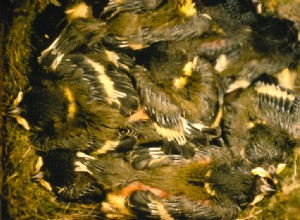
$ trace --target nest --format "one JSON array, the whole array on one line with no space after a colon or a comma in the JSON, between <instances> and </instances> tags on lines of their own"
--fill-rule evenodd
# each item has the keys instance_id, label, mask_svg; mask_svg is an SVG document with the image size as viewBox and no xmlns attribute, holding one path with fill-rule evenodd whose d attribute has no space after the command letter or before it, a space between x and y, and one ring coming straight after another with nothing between
<instances>
[{"instance_id":1,"label":"nest","mask_svg":"<svg viewBox=\"0 0 300 220\"><path fill-rule=\"evenodd\" d=\"M29 140L28 132L24 131L13 119L3 117L2 148L0 155L2 154L0 173L2 216L0 211L0 218L7 219L101 219L99 204L66 203L58 200L54 193L47 191L40 185L31 181L30 176L34 171L37 158L34 147ZM64 26L65 22L62 8L53 4L57 1L49 1L53 3L48 4L41 0L26 0L22 1L9 1L9 4L1 7L2 22L0 28L0 42L2 43L0 51L0 68L3 75L3 82L0 86L3 95L2 100L3 111L7 107L11 105L19 90L25 90L29 88L29 77L34 77L34 75L39 68L37 64L36 59L41 50L44 49L51 43L48 37L57 36L60 31ZM292 180L291 179L294 170L285 171L285 177L283 191L276 196L272 197L271 201L264 201L254 210L247 209L241 213L241 218L248 216L249 218L249 213L263 219L299 219L298 214L300 210L300 197L299 176ZM268 10L267 13L273 13L280 12L279 17L283 12L277 8L280 1L265 1ZM39 22L45 18L50 23L47 31L51 32L45 33L44 27ZM300 169L300 162L295 159L295 168ZM285 7L290 3L286 2ZM300 8L300 4L296 5Z\"/></svg>"}]
</instances>

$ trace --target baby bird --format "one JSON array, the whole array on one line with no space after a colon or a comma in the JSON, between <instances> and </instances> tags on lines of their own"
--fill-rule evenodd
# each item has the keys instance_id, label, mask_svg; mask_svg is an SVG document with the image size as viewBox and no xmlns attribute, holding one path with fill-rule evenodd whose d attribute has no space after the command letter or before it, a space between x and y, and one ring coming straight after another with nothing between
<instances>
[{"instance_id":1,"label":"baby bird","mask_svg":"<svg viewBox=\"0 0 300 220\"><path fill-rule=\"evenodd\" d=\"M52 150L41 154L43 163L39 162L32 179L39 182L48 189L52 189L59 198L68 201L82 202L101 201L101 210L104 216L112 219L121 218L134 219L138 218L147 219L158 219L167 217L192 219L196 218L207 219L233 219L237 217L239 210L254 202L257 195L272 193L276 190L273 186L251 173L251 168L243 161L232 158L227 148L217 149L212 153L212 162L208 164L196 159L188 163L154 168L141 172L132 169L130 165L120 153L104 154L96 158L83 153L66 150Z\"/></svg>"},{"instance_id":2,"label":"baby bird","mask_svg":"<svg viewBox=\"0 0 300 220\"><path fill-rule=\"evenodd\" d=\"M231 158L230 153L217 149L220 159L214 158L209 165L197 161L179 166L174 166L160 167L149 170L145 170L142 174L136 175L134 181L124 184L108 193L105 201L103 201L101 210L107 218L114 219L120 219L124 218L131 219L182 219L235 219L241 209L258 202L257 196L263 194L265 195L274 193L276 188L251 173L251 167L247 165L244 161ZM134 173L132 172L125 176L129 177ZM122 165L124 174L127 172Z\"/></svg>"},{"instance_id":3,"label":"baby bird","mask_svg":"<svg viewBox=\"0 0 300 220\"><path fill-rule=\"evenodd\" d=\"M123 140L125 141L127 134L125 123L125 117L121 115L118 109L115 109L104 103L95 103L91 101L89 96L86 96L88 91L86 85L84 94L76 93L76 87L71 87L70 81L58 81L44 80L43 84L34 87L30 90L18 96L12 109L8 110L8 115L16 118L18 122L27 130L31 130L33 133L30 138L36 148L40 150L47 150L61 148L77 151L92 152L98 150L102 153L119 145ZM133 134L129 139L135 143L136 138Z\"/></svg>"},{"instance_id":4,"label":"baby bird","mask_svg":"<svg viewBox=\"0 0 300 220\"><path fill-rule=\"evenodd\" d=\"M221 204L216 201L215 202L199 201L194 201L182 196L166 196L164 191L141 184L136 184L136 183L122 189L121 191L114 194L108 194L108 198L107 201L102 203L101 211L105 213L105 217L109 219L120 219L124 218L129 219L233 219L236 217L239 210L238 206L230 203L230 201Z\"/></svg>"},{"instance_id":5,"label":"baby bird","mask_svg":"<svg viewBox=\"0 0 300 220\"><path fill-rule=\"evenodd\" d=\"M167 73L167 69L152 70L153 75L144 67L136 66L132 73L137 91L143 107L151 122L149 125L163 138L163 144L152 144L148 142L148 147L135 148L132 154L134 158L155 159L172 156L174 159L179 157L175 155L180 155L187 159L191 158L197 151L201 151L202 145L206 145L210 140L219 135L219 129L211 125L217 114L218 103L219 99L218 94L218 89L215 83L215 76L210 66L207 62L196 57L193 61L188 63L183 67L187 74L180 77L176 78L176 72ZM176 82L182 79L185 83ZM208 120L202 123L202 119ZM171 65L173 63L166 63Z\"/></svg>"},{"instance_id":6,"label":"baby bird","mask_svg":"<svg viewBox=\"0 0 300 220\"><path fill-rule=\"evenodd\" d=\"M74 88L78 96L85 96L89 99L85 101L105 102L115 108L120 109L121 114L130 115L139 107L139 101L136 93L132 85L131 79L128 77L128 73L134 64L134 59L128 56L124 53L117 52L109 49L103 43L103 39L107 39L111 37L109 34L105 23L91 17L89 11L91 10L85 3L80 3L73 8L66 11L69 17L70 22L62 31L50 46L42 52L38 60L45 73L40 77L45 77L51 80L58 80Z\"/></svg>"},{"instance_id":7,"label":"baby bird","mask_svg":"<svg viewBox=\"0 0 300 220\"><path fill-rule=\"evenodd\" d=\"M278 176L286 166L289 166L291 157L296 143L292 135L280 128L280 126L274 126L273 122L266 117L264 117L264 114L269 115L277 109L277 105L274 101L268 108L260 108L261 98L256 94L257 86L248 89L240 93L238 98L229 105L225 105L224 120L225 129L223 130L226 143L235 158L242 158L247 163L250 168L252 173L260 177L262 181L267 183L275 188L278 187L278 181L276 176ZM257 202L264 197L264 192L256 197ZM265 85L265 82L258 82L257 85ZM260 90L266 92L271 90Z\"/></svg>"},{"instance_id":8,"label":"baby bird","mask_svg":"<svg viewBox=\"0 0 300 220\"><path fill-rule=\"evenodd\" d=\"M19 123L26 129L35 132L31 139L39 150L47 150L55 148L64 148L92 153L97 150L96 154L101 154L126 142L136 141L135 133L125 125L126 117L134 113L139 107L139 99L130 79L127 74L134 62L129 56L106 49L101 42L105 28L102 23L88 16L83 18L81 14L75 20L71 20L69 25L64 29L50 47L43 51L39 60L41 65L45 71L38 77L38 83L33 85L31 90L25 93L23 100L18 99L8 114L16 118ZM81 27L88 28L81 33ZM134 135L127 140L127 134Z\"/></svg>"},{"instance_id":9,"label":"baby bird","mask_svg":"<svg viewBox=\"0 0 300 220\"><path fill-rule=\"evenodd\" d=\"M101 166L101 161L97 160L97 159L82 152L77 152L59 149L57 150L51 150L47 152L40 152L41 156L39 156L36 166L36 170L31 179L34 181L38 182L48 190L53 191L61 199L65 201L86 202L98 202L104 199L106 194L105 182L103 179L104 172Z\"/></svg>"},{"instance_id":10,"label":"baby bird","mask_svg":"<svg viewBox=\"0 0 300 220\"><path fill-rule=\"evenodd\" d=\"M226 89L226 93L229 93L235 90L246 88L259 79L264 74L273 76L287 67L291 66L296 59L296 51L295 47L297 44L297 35L292 23L286 20L269 17L263 17L259 16L256 21L251 26L251 36L247 45L249 46L240 56L238 62L234 62L219 73L225 78L223 79L227 82ZM276 34L280 28L282 35L280 37Z\"/></svg>"},{"instance_id":11,"label":"baby bird","mask_svg":"<svg viewBox=\"0 0 300 220\"><path fill-rule=\"evenodd\" d=\"M110 45L112 48L114 44L122 44L122 42L116 39L113 35L109 33L106 23L100 20L96 19L92 17L91 8L85 3L82 2L69 9L65 12L67 15L69 22L59 35L48 48L42 51L40 57L38 57L38 61L42 68L46 70L55 71L57 67L60 63L64 56L73 53L83 53L90 50L94 50L98 48L102 49L105 42L109 42L105 45ZM116 59L114 60L117 64L120 57L117 57L117 55L111 54L106 54L112 59ZM112 53L109 50L108 53Z\"/></svg>"},{"instance_id":12,"label":"baby bird","mask_svg":"<svg viewBox=\"0 0 300 220\"><path fill-rule=\"evenodd\" d=\"M122 6L122 12L117 14L113 19L108 19L109 30L115 35L129 42L128 45L121 45L121 47L129 47L134 50L139 50L157 42L166 41L179 41L187 39L197 38L210 29L211 24L211 20L209 16L198 13L194 2L190 0L188 1L177 1L171 0L160 2L162 1L128 1L119 1L117 8ZM154 10L132 10L131 4L128 2L143 5L147 3L155 8ZM112 7L108 6L104 11L105 14Z\"/></svg>"}]
</instances>

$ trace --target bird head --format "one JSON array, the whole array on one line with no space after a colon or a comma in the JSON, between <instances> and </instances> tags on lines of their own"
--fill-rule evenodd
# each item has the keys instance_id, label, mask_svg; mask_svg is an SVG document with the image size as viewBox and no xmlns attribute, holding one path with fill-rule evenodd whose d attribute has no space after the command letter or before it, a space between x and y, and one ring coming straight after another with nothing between
<instances>
[{"instance_id":1,"label":"bird head","mask_svg":"<svg viewBox=\"0 0 300 220\"><path fill-rule=\"evenodd\" d=\"M61 129L75 114L75 106L74 99L70 99L70 94L59 87L55 86L38 86L40 87L35 87L25 92L20 91L14 101L12 106L7 110L6 115L15 118L20 125L22 125L25 130L31 130L35 132L46 132L50 134L54 134L57 130Z\"/></svg>"},{"instance_id":2,"label":"bird head","mask_svg":"<svg viewBox=\"0 0 300 220\"><path fill-rule=\"evenodd\" d=\"M87 202L94 201L98 201L102 199L105 193L104 185L102 181L103 179L103 175L102 163L95 158L82 152L77 152L61 149L57 149L44 152L39 152L40 156L37 161L35 171L31 177L31 180L39 183L48 190L52 190L59 197L64 200L73 201L83 201Z\"/></svg>"},{"instance_id":3,"label":"bird head","mask_svg":"<svg viewBox=\"0 0 300 220\"><path fill-rule=\"evenodd\" d=\"M277 192L277 190L279 182L277 178L278 175L285 169L286 165L287 164L279 163L277 166L271 165L268 168L268 170L265 170L265 169L261 167L257 167L251 170L251 173L256 176L259 176L259 186L258 193L254 198L250 205L254 205L262 200L265 196L270 195L271 195Z\"/></svg>"},{"instance_id":4,"label":"bird head","mask_svg":"<svg viewBox=\"0 0 300 220\"><path fill-rule=\"evenodd\" d=\"M35 171L33 175L31 176L31 180L35 182L39 182L46 190L51 191L52 191L52 187L50 183L45 179L47 179L45 171L42 170L42 168L44 164L43 158L40 156L39 156L36 163L35 167Z\"/></svg>"},{"instance_id":5,"label":"bird head","mask_svg":"<svg viewBox=\"0 0 300 220\"><path fill-rule=\"evenodd\" d=\"M6 111L5 115L15 118L20 125L22 125L25 130L30 130L30 126L28 122L24 117L26 114L26 109L25 109L18 105L22 102L24 94L24 92L23 91L19 91L19 92L13 103L13 105Z\"/></svg>"}]
</instances>

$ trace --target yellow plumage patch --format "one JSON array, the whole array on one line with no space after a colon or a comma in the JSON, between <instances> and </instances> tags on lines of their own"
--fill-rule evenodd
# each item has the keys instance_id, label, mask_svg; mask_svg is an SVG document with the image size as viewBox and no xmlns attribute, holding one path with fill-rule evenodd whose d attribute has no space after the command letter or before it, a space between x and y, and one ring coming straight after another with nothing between
<instances>
[{"instance_id":1,"label":"yellow plumage patch","mask_svg":"<svg viewBox=\"0 0 300 220\"><path fill-rule=\"evenodd\" d=\"M65 11L66 16L67 15L69 23L76 19L79 18L87 18L91 16L91 10L86 3L82 2L72 8Z\"/></svg>"},{"instance_id":2,"label":"yellow plumage patch","mask_svg":"<svg viewBox=\"0 0 300 220\"><path fill-rule=\"evenodd\" d=\"M70 119L74 118L76 111L76 105L75 100L73 94L69 88L65 87L64 90L64 95L68 101L69 102L68 109L68 116L67 114L68 119Z\"/></svg>"},{"instance_id":3,"label":"yellow plumage patch","mask_svg":"<svg viewBox=\"0 0 300 220\"><path fill-rule=\"evenodd\" d=\"M192 61L191 61L187 63L186 63L183 69L185 77L186 76L191 76L193 72L194 65Z\"/></svg>"},{"instance_id":4,"label":"yellow plumage patch","mask_svg":"<svg viewBox=\"0 0 300 220\"><path fill-rule=\"evenodd\" d=\"M176 89L181 89L185 87L188 82L188 77L192 76L193 72L193 70L197 62L198 58L199 57L194 57L193 61L190 61L185 64L183 68L183 74L184 76L176 78L174 80L173 84Z\"/></svg>"},{"instance_id":5,"label":"yellow plumage patch","mask_svg":"<svg viewBox=\"0 0 300 220\"><path fill-rule=\"evenodd\" d=\"M109 140L105 142L101 148L94 152L93 151L93 155L99 155L107 153L109 151L111 151L115 149L120 143L120 141L116 140L118 141L113 141Z\"/></svg>"},{"instance_id":6,"label":"yellow plumage patch","mask_svg":"<svg viewBox=\"0 0 300 220\"><path fill-rule=\"evenodd\" d=\"M209 183L205 183L204 186L206 190L210 195L215 196L215 194L216 194L214 190L212 190L210 184Z\"/></svg>"},{"instance_id":7,"label":"yellow plumage patch","mask_svg":"<svg viewBox=\"0 0 300 220\"><path fill-rule=\"evenodd\" d=\"M188 17L193 16L197 13L197 11L195 7L195 3L191 0L180 0L179 3L179 11L183 14Z\"/></svg>"},{"instance_id":8,"label":"yellow plumage patch","mask_svg":"<svg viewBox=\"0 0 300 220\"><path fill-rule=\"evenodd\" d=\"M285 68L277 74L276 75L276 76L278 80L280 85L286 88L291 89L291 90L295 88L295 85L297 77L297 73L293 71L290 71L289 68Z\"/></svg>"},{"instance_id":9,"label":"yellow plumage patch","mask_svg":"<svg viewBox=\"0 0 300 220\"><path fill-rule=\"evenodd\" d=\"M185 77L178 77L180 78L175 78L174 81L174 86L176 89L180 89L184 88L187 83L187 79L189 78Z\"/></svg>"}]
</instances>

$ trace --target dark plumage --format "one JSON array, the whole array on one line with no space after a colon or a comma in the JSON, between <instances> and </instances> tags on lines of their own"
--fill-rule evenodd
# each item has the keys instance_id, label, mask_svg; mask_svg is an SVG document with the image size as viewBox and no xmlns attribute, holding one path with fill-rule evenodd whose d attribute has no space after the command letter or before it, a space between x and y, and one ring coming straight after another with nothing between
<instances>
[{"instance_id":1,"label":"dark plumage","mask_svg":"<svg viewBox=\"0 0 300 220\"><path fill-rule=\"evenodd\" d=\"M79 16L69 23L50 47L43 51L39 61L44 70L37 78L36 83L32 85L32 89L24 94L24 100L19 100L19 104L14 105L9 114L17 118L20 123L25 126L27 130L31 129L34 133L31 138L37 148L43 150L58 148L64 148L101 154L114 149L118 146L133 145L137 137L131 132L121 133L125 129L132 130L126 126L126 117L134 113L139 107L139 100L136 92L128 75L128 71L133 67L134 60L125 54L119 53L104 47L101 41L107 34L105 24L88 16ZM79 34L82 30L84 34Z\"/></svg>"},{"instance_id":2,"label":"dark plumage","mask_svg":"<svg viewBox=\"0 0 300 220\"><path fill-rule=\"evenodd\" d=\"M127 175L126 168L123 167L122 172L128 177L135 176L134 181L126 184L120 189L114 189L107 195L106 199L102 204L102 211L107 218L152 219L163 219L173 218L178 219L182 218L187 219L192 219L196 218L205 219L235 219L240 209L259 202L257 198L262 199L260 195L272 194L276 191L276 187L272 184L262 180L251 173L251 166L245 164L245 161L232 158L225 148L223 152L216 151L210 164L201 164L201 160L183 165L177 166L173 164L166 167L160 167L134 174L134 171Z\"/></svg>"},{"instance_id":3,"label":"dark plumage","mask_svg":"<svg viewBox=\"0 0 300 220\"><path fill-rule=\"evenodd\" d=\"M257 195L255 201L262 200L263 196L270 193L274 193L278 186L278 176L284 168L290 164L290 159L293 154L293 150L296 145L295 144L294 137L283 129L278 125L274 126L274 122L278 119L269 120L268 116L277 111L277 104L268 97L261 97L267 94L262 94L258 95L256 91L272 94L270 88L259 90L257 86L260 85L265 85L265 83L259 82L255 88L250 88L240 93L237 99L228 104L225 105L224 122L225 127L224 132L225 142L227 143L234 158L241 158L247 165L252 174L260 177L260 181L263 182L262 193ZM261 104L267 104L262 108ZM268 102L270 104L267 109Z\"/></svg>"},{"instance_id":4,"label":"dark plumage","mask_svg":"<svg viewBox=\"0 0 300 220\"><path fill-rule=\"evenodd\" d=\"M100 201L105 198L106 192L106 188L104 178L104 172L101 165L101 161L93 157L80 152L74 152L66 150L53 150L42 154L42 155L38 161L36 173L34 173L31 179L40 183L49 190L53 190L58 197L66 201L89 202Z\"/></svg>"},{"instance_id":5,"label":"dark plumage","mask_svg":"<svg viewBox=\"0 0 300 220\"><path fill-rule=\"evenodd\" d=\"M124 0L119 1L115 0L109 0L108 4L107 5L104 9L102 13L101 12L102 16L106 17L110 19L115 16L119 13L126 12L143 13L151 10L155 10L158 6L159 7L162 2L162 0Z\"/></svg>"},{"instance_id":6,"label":"dark plumage","mask_svg":"<svg viewBox=\"0 0 300 220\"><path fill-rule=\"evenodd\" d=\"M143 219L234 219L240 209L235 205L227 201L221 205L217 202L210 204L208 204L203 201L192 201L185 197L181 196L171 196L166 198L164 195L158 195L162 192L158 189L144 186L145 189L137 189L125 198L126 200L125 205L127 206L121 209L117 209L112 211L117 211L116 213L108 214L105 216L113 219L117 217L125 217L131 219L136 219L134 218ZM109 203L102 203L103 205L102 210L105 211ZM117 195L109 195L110 199L116 199ZM131 213L126 216L126 212Z\"/></svg>"},{"instance_id":7,"label":"dark plumage","mask_svg":"<svg viewBox=\"0 0 300 220\"><path fill-rule=\"evenodd\" d=\"M77 53L85 53L88 51L103 50L103 46L104 44L108 47L112 48L116 46L120 46L126 42L121 41L116 38L109 30L105 22L98 19L93 18L91 14L91 8L84 3L79 3L65 12L67 14L69 22L64 29L60 32L58 36L52 43L48 48L42 51L40 57L38 57L38 61L42 68L46 70L55 71L65 55ZM115 65L119 65L124 68L128 69L120 59L120 57L115 57L118 55L112 54L105 54L112 57L109 58L114 59Z\"/></svg>"},{"instance_id":8,"label":"dark plumage","mask_svg":"<svg viewBox=\"0 0 300 220\"><path fill-rule=\"evenodd\" d=\"M135 87L139 96L142 107L152 123L148 124L164 139L159 144L155 143L149 143L149 150L145 146L134 149L134 158L145 159L142 163L151 164L150 159L166 158L160 162L168 164L171 158L178 158L177 154L187 159L191 158L197 151L201 151L202 146L206 146L212 139L219 136L219 130L218 126L221 115L221 107L223 100L222 84L209 62L195 55L192 49L187 41L179 43L184 47L177 48L177 43L172 42L156 44L140 52L141 57L137 56L137 62L144 60L147 68L137 65L131 72Z\"/></svg>"},{"instance_id":9,"label":"dark plumage","mask_svg":"<svg viewBox=\"0 0 300 220\"><path fill-rule=\"evenodd\" d=\"M42 51L41 55L38 59L39 63L45 69L55 70L59 64L61 60L65 55L75 51L82 48L88 48L100 42L103 37L107 34L107 29L105 23L92 18L86 19L88 18L78 18L73 21L66 26L59 35L48 48ZM80 32L81 34L77 34Z\"/></svg>"},{"instance_id":10,"label":"dark plumage","mask_svg":"<svg viewBox=\"0 0 300 220\"><path fill-rule=\"evenodd\" d=\"M261 15L257 14L254 2L250 0L244 0L240 1L236 0L220 0L215 1L198 1L199 5L199 10L209 15L216 24L212 37L208 36L204 43L198 47L199 55L203 54L215 63L215 68L220 74L222 79L225 83L225 92L229 93L235 90L246 88L264 74L273 75L287 67L291 66L296 59L297 32L290 21L269 16Z\"/></svg>"},{"instance_id":11,"label":"dark plumage","mask_svg":"<svg viewBox=\"0 0 300 220\"><path fill-rule=\"evenodd\" d=\"M70 23L65 27L59 35L49 47L43 51L38 59L39 63L43 69L47 78L53 80L58 80L62 83L72 87L72 91L76 93L75 97L84 97L86 102L105 102L115 108L120 109L121 113L127 116L133 113L139 106L139 101L136 93L132 85L131 79L128 77L128 73L134 64L134 59L128 56L124 53L120 53L113 50L114 49L108 47L112 45L112 41L113 36L109 34L106 24L99 20L93 18L86 11L90 10L88 6L83 3L81 3L65 12L70 15L74 14L78 16L70 20ZM107 39L108 42L104 43Z\"/></svg>"},{"instance_id":12,"label":"dark plumage","mask_svg":"<svg viewBox=\"0 0 300 220\"><path fill-rule=\"evenodd\" d=\"M87 97L87 102L102 103L106 103L116 109L120 109L120 113L126 116L129 116L139 108L139 100L136 92L133 87L131 80L127 75L127 72L132 65L132 60L124 54L124 55L116 53L115 52L99 48L95 51L87 54L74 54L66 55L57 68L55 72L51 73L53 77L58 77L60 81L71 85L79 96L83 97ZM121 63L123 61L126 63Z\"/></svg>"},{"instance_id":13,"label":"dark plumage","mask_svg":"<svg viewBox=\"0 0 300 220\"><path fill-rule=\"evenodd\" d=\"M191 101L185 100L189 98L181 94L172 87L165 87L164 90L157 85L160 80L156 81L151 81L149 72L144 68L140 67L136 67L132 73L135 81L136 87L138 93L145 111L149 117L151 123L148 125L164 139L158 138L160 142L158 147L156 143L152 144L148 142L148 147L137 148L134 150L136 155L142 154L149 159L155 157L155 158L164 157L168 158L168 155L179 155L188 158L192 157L201 145L206 145L212 137L218 136L218 128L211 128L200 121L202 117L200 112L192 112L195 110L202 108L209 108L209 104L205 100L197 106ZM201 102L201 90L197 95L197 89L195 89L195 102ZM210 92L206 90L203 95L204 96ZM209 77L203 77L204 80L209 80ZM189 94L192 94L191 90ZM154 147L152 151L151 147Z\"/></svg>"},{"instance_id":14,"label":"dark plumage","mask_svg":"<svg viewBox=\"0 0 300 220\"><path fill-rule=\"evenodd\" d=\"M210 30L211 22L209 16L198 13L195 7L195 3L191 1L180 1L168 0L160 4L160 0L153 5L160 5L154 10L147 10L142 13L138 13L127 5L127 9L123 8L123 12L119 14L111 20L108 21L109 28L112 33L129 42L127 46L134 50L138 50L149 46L154 43L164 41L178 41L195 38ZM129 12L125 12L128 8ZM126 47L125 45L120 47Z\"/></svg>"},{"instance_id":15,"label":"dark plumage","mask_svg":"<svg viewBox=\"0 0 300 220\"><path fill-rule=\"evenodd\" d=\"M30 138L36 148L41 150L45 150L57 148L63 148L73 150L79 150L87 152L92 152L96 151L104 153L108 150L113 149L119 145L122 145L123 141L129 141L124 137L130 137L134 145L136 139L135 135L130 135L133 133L122 132L122 128L126 128L125 118L119 112L119 110L115 109L104 103L96 103L89 99L90 97L85 94L76 93L76 89L66 82L45 80L42 85L34 87L24 94L24 98L14 107L10 110L8 114L17 118L18 122L28 130L34 131Z\"/></svg>"}]
</instances>

